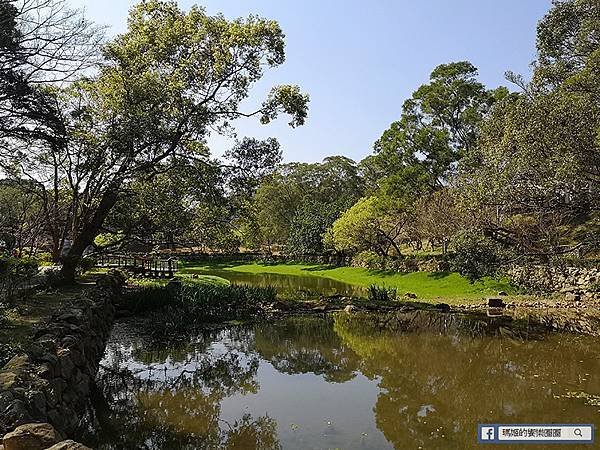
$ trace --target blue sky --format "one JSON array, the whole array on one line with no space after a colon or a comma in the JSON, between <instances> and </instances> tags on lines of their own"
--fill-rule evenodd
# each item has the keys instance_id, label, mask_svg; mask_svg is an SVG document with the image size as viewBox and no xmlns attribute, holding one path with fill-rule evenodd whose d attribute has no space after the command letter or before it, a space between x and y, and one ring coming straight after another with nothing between
<instances>
[{"instance_id":1,"label":"blue sky","mask_svg":"<svg viewBox=\"0 0 600 450\"><path fill-rule=\"evenodd\" d=\"M373 143L390 124L399 117L402 103L421 84L427 81L430 72L437 64L467 59L479 68L480 80L490 87L507 84L503 75L508 69L529 77L531 61L535 58L535 25L551 7L550 0L305 0L301 2L286 0L207 0L199 2L179 0L180 7L186 8L197 2L211 14L221 12L231 19L252 13L277 20L286 34L286 61L284 65L268 72L256 86L245 105L249 110L261 102L272 85L287 83L299 84L311 97L309 119L303 127L291 129L284 117L267 126L260 125L257 119L245 119L236 124L239 136L275 137L281 142L285 161L320 161L327 155L341 154L359 160L371 153ZM99 23L109 25L111 35L125 30L127 11L134 2L122 0L70 0L74 6L85 7L88 17ZM217 156L233 143L224 137L212 136L208 142Z\"/></svg>"}]
</instances>

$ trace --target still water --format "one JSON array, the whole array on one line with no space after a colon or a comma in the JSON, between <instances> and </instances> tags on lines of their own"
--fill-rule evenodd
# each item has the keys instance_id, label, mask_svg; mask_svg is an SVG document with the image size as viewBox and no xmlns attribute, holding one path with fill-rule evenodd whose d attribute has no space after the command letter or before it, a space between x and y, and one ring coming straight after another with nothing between
<instances>
[{"instance_id":1,"label":"still water","mask_svg":"<svg viewBox=\"0 0 600 450\"><path fill-rule=\"evenodd\" d=\"M92 431L85 436L86 444L102 449L175 449L210 448L245 449L362 449L449 448L464 449L476 447L476 423L600 423L600 346L596 338L549 332L535 321L414 311L381 315L341 313L316 317L294 317L267 323L233 326L199 332L183 343L160 344L146 339L141 324L123 322L116 325L98 376L100 394L96 395Z\"/></svg>"},{"instance_id":2,"label":"still water","mask_svg":"<svg viewBox=\"0 0 600 450\"><path fill-rule=\"evenodd\" d=\"M320 295L331 296L353 296L358 297L365 296L365 289L361 287L335 280L323 277L306 275L288 275L269 273L247 273L230 270L216 269L209 269L211 270L197 272L202 274L218 276L228 280L233 283L264 287L274 287L279 294L288 297L319 297Z\"/></svg>"}]
</instances>

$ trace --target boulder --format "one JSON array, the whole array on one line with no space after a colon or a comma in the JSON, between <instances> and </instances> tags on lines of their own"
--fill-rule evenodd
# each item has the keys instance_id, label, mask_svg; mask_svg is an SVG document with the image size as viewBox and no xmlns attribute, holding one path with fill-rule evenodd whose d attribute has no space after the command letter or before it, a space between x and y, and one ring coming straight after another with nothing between
<instances>
[{"instance_id":1,"label":"boulder","mask_svg":"<svg viewBox=\"0 0 600 450\"><path fill-rule=\"evenodd\" d=\"M442 312L450 312L451 308L448 304L444 303L439 303L435 305L435 307L436 309Z\"/></svg>"},{"instance_id":2,"label":"boulder","mask_svg":"<svg viewBox=\"0 0 600 450\"><path fill-rule=\"evenodd\" d=\"M502 298L496 297L491 297L487 299L488 305L488 307L493 308L503 308L506 306Z\"/></svg>"},{"instance_id":3,"label":"boulder","mask_svg":"<svg viewBox=\"0 0 600 450\"><path fill-rule=\"evenodd\" d=\"M43 450L60 442L61 438L52 425L45 423L32 423L19 426L12 432L3 437L4 450Z\"/></svg>"},{"instance_id":4,"label":"boulder","mask_svg":"<svg viewBox=\"0 0 600 450\"><path fill-rule=\"evenodd\" d=\"M505 291L501 291L496 295L501 296L506 296L508 295Z\"/></svg>"},{"instance_id":5,"label":"boulder","mask_svg":"<svg viewBox=\"0 0 600 450\"><path fill-rule=\"evenodd\" d=\"M345 306L344 310L346 313L350 313L356 311L357 308L353 305L350 304Z\"/></svg>"},{"instance_id":6,"label":"boulder","mask_svg":"<svg viewBox=\"0 0 600 450\"><path fill-rule=\"evenodd\" d=\"M66 440L61 442L60 442L47 449L48 450L91 450L90 448L82 444L76 442L72 440Z\"/></svg>"}]
</instances>

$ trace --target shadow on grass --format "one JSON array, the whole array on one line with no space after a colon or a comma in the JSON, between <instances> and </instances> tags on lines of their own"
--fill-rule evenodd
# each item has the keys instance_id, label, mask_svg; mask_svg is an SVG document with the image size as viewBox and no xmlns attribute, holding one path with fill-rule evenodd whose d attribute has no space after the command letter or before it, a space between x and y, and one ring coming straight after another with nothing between
<instances>
[{"instance_id":1,"label":"shadow on grass","mask_svg":"<svg viewBox=\"0 0 600 450\"><path fill-rule=\"evenodd\" d=\"M427 276L435 280L440 280L449 277L453 272L448 271L445 271L441 272L432 272Z\"/></svg>"},{"instance_id":2,"label":"shadow on grass","mask_svg":"<svg viewBox=\"0 0 600 450\"><path fill-rule=\"evenodd\" d=\"M391 270L377 269L366 269L368 274L370 275L382 277L390 277L394 276L399 277L412 275L416 273L423 273L421 272L399 272ZM441 272L431 272L427 273L427 277L436 280L440 280L451 276L454 272L446 271Z\"/></svg>"},{"instance_id":3,"label":"shadow on grass","mask_svg":"<svg viewBox=\"0 0 600 450\"><path fill-rule=\"evenodd\" d=\"M315 272L320 271L332 270L338 268L338 266L332 265L315 265L317 266L313 266L301 269L303 271Z\"/></svg>"},{"instance_id":4,"label":"shadow on grass","mask_svg":"<svg viewBox=\"0 0 600 450\"><path fill-rule=\"evenodd\" d=\"M183 262L180 272L184 273L188 272L209 270L218 269L224 270L224 269L236 267L244 264L248 264L248 262L242 261L229 261L225 262L219 261L220 262L205 260L203 261L197 261Z\"/></svg>"}]
</instances>

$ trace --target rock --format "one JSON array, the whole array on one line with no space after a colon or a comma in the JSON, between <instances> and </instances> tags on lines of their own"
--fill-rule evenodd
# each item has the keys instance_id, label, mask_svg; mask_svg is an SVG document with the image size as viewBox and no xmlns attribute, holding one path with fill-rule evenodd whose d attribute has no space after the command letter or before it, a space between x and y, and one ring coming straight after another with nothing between
<instances>
[{"instance_id":1,"label":"rock","mask_svg":"<svg viewBox=\"0 0 600 450\"><path fill-rule=\"evenodd\" d=\"M567 286L560 289L561 294L562 293L571 293L578 290L579 289L575 286Z\"/></svg>"},{"instance_id":2,"label":"rock","mask_svg":"<svg viewBox=\"0 0 600 450\"><path fill-rule=\"evenodd\" d=\"M404 295L405 299L406 298L416 299L417 297L417 295L415 293L407 292Z\"/></svg>"},{"instance_id":3,"label":"rock","mask_svg":"<svg viewBox=\"0 0 600 450\"><path fill-rule=\"evenodd\" d=\"M130 311L126 310L117 310L115 314L115 316L117 319L130 317L132 315Z\"/></svg>"},{"instance_id":4,"label":"rock","mask_svg":"<svg viewBox=\"0 0 600 450\"><path fill-rule=\"evenodd\" d=\"M60 361L61 372L63 379L70 379L71 375L75 368L75 366L70 358L71 354L70 350L65 349L61 349L57 354Z\"/></svg>"},{"instance_id":5,"label":"rock","mask_svg":"<svg viewBox=\"0 0 600 450\"><path fill-rule=\"evenodd\" d=\"M508 294L504 291L499 291L497 295L500 296L507 296Z\"/></svg>"},{"instance_id":6,"label":"rock","mask_svg":"<svg viewBox=\"0 0 600 450\"><path fill-rule=\"evenodd\" d=\"M46 423L42 424L27 424L19 426L12 432L4 436L3 442L5 450L43 450L54 445L62 439L52 426Z\"/></svg>"},{"instance_id":7,"label":"rock","mask_svg":"<svg viewBox=\"0 0 600 450\"><path fill-rule=\"evenodd\" d=\"M444 303L439 303L435 305L435 307L436 309L443 312L450 312L451 309L449 305Z\"/></svg>"},{"instance_id":8,"label":"rock","mask_svg":"<svg viewBox=\"0 0 600 450\"><path fill-rule=\"evenodd\" d=\"M569 302L578 302L581 300L581 296L582 295L571 292L567 292L565 296L565 300Z\"/></svg>"},{"instance_id":9,"label":"rock","mask_svg":"<svg viewBox=\"0 0 600 450\"><path fill-rule=\"evenodd\" d=\"M13 400L8 407L1 412L10 418L12 424L22 424L27 423L33 420L25 402L20 399ZM16 394L16 389L12 392Z\"/></svg>"},{"instance_id":10,"label":"rock","mask_svg":"<svg viewBox=\"0 0 600 450\"><path fill-rule=\"evenodd\" d=\"M92 450L88 447L83 445L72 440L67 440L60 442L47 449L48 450Z\"/></svg>"},{"instance_id":11,"label":"rock","mask_svg":"<svg viewBox=\"0 0 600 450\"><path fill-rule=\"evenodd\" d=\"M502 298L492 297L491 297L487 299L488 307L493 308L503 308L506 306Z\"/></svg>"},{"instance_id":12,"label":"rock","mask_svg":"<svg viewBox=\"0 0 600 450\"><path fill-rule=\"evenodd\" d=\"M38 391L33 391L28 393L29 401L30 405L34 408L32 408L35 416L45 416L47 411L46 408L46 400L45 396L42 392Z\"/></svg>"},{"instance_id":13,"label":"rock","mask_svg":"<svg viewBox=\"0 0 600 450\"><path fill-rule=\"evenodd\" d=\"M345 306L344 310L346 313L350 313L356 311L357 308L353 305L350 304Z\"/></svg>"}]
</instances>

